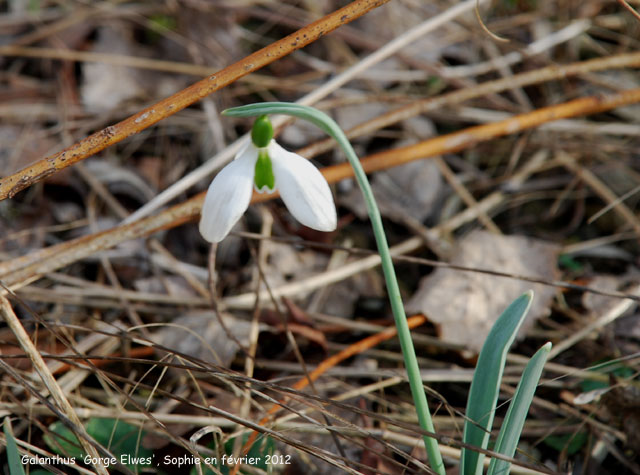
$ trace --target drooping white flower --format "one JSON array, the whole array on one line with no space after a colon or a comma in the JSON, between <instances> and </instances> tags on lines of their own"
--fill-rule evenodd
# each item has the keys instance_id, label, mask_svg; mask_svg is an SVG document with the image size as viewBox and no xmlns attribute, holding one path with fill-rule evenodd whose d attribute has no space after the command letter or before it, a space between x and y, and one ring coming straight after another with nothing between
<instances>
[{"instance_id":1,"label":"drooping white flower","mask_svg":"<svg viewBox=\"0 0 640 475\"><path fill-rule=\"evenodd\" d=\"M199 229L204 238L210 242L221 242L248 208L254 187L259 193L279 191L283 201L294 217L304 225L317 230L327 232L335 230L337 225L337 215L331 191L327 182L317 168L304 158L283 148L272 139L273 133L267 117L263 115L256 120L252 133L252 139L236 156L234 160L221 170L212 182L207 192L201 214Z\"/></svg>"}]
</instances>

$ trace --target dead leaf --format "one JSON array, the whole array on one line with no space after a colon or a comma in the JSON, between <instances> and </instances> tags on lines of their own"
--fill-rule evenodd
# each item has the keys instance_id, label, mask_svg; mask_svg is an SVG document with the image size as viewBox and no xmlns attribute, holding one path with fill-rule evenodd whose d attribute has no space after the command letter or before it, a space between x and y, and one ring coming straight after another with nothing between
<instances>
[{"instance_id":1,"label":"dead leaf","mask_svg":"<svg viewBox=\"0 0 640 475\"><path fill-rule=\"evenodd\" d=\"M385 113L387 108L382 104L374 102L366 102L368 103L346 105L336 111L336 120L343 130L348 130L362 123L376 118Z\"/></svg>"},{"instance_id":2,"label":"dead leaf","mask_svg":"<svg viewBox=\"0 0 640 475\"><path fill-rule=\"evenodd\" d=\"M548 314L551 301L555 291L553 287L524 281L514 278L494 276L477 272L467 272L445 268L439 268L422 280L418 290L407 304L407 311L415 313L424 313L433 322L440 325L440 335L444 340L467 346L470 351L479 352L494 322L509 304L528 289L534 289L535 296L527 318L518 335L523 336L536 319ZM559 247L551 243L522 236L500 236L481 231L474 231L458 243L452 264L474 268L491 270L520 275L533 276L547 280L555 280L557 275L556 263Z\"/></svg>"},{"instance_id":3,"label":"dead leaf","mask_svg":"<svg viewBox=\"0 0 640 475\"><path fill-rule=\"evenodd\" d=\"M369 312L361 311L359 303L367 299L377 299L382 298L386 299L386 293L384 281L381 275L373 270L359 273L349 278L332 285L320 308L323 313L331 315L351 315L357 317L361 317L370 318Z\"/></svg>"},{"instance_id":4,"label":"dead leaf","mask_svg":"<svg viewBox=\"0 0 640 475\"><path fill-rule=\"evenodd\" d=\"M607 387L605 388L600 388L585 392L583 392L573 397L573 404L577 405L581 405L590 404L600 399L600 397L608 392L613 388Z\"/></svg>"},{"instance_id":5,"label":"dead leaf","mask_svg":"<svg viewBox=\"0 0 640 475\"><path fill-rule=\"evenodd\" d=\"M328 347L326 338L323 332L315 328L313 320L308 316L304 310L289 299L283 298L283 302L287 309L287 313L285 317L287 320L287 328L294 334L299 335L317 344L327 351ZM284 332L285 328L282 322L282 317L276 312L272 310L266 309L261 313L261 321L275 328L280 332Z\"/></svg>"},{"instance_id":6,"label":"dead leaf","mask_svg":"<svg viewBox=\"0 0 640 475\"><path fill-rule=\"evenodd\" d=\"M274 289L291 282L296 282L302 280L323 270L326 266L327 260L327 256L313 250L307 249L300 250L287 243L280 243L273 241L263 241L263 251L267 257L268 265L263 270L265 278L270 288ZM265 288L264 283L260 283L262 287Z\"/></svg>"},{"instance_id":7,"label":"dead leaf","mask_svg":"<svg viewBox=\"0 0 640 475\"><path fill-rule=\"evenodd\" d=\"M587 292L583 294L582 301L582 305L594 315L600 315L608 310L619 301L619 298L601 295L591 292ZM611 291L615 292L619 289L622 279L609 275L601 275L595 277L589 281L588 286L592 288L607 292Z\"/></svg>"},{"instance_id":8,"label":"dead leaf","mask_svg":"<svg viewBox=\"0 0 640 475\"><path fill-rule=\"evenodd\" d=\"M240 349L235 341L227 336L214 312L207 311L188 314L173 321L171 326L164 328L155 334L153 338L154 342L163 346L217 365L228 367L231 363ZM252 323L235 318L226 313L223 318L227 327L244 347L249 345L249 336ZM261 330L265 325L260 325Z\"/></svg>"},{"instance_id":9,"label":"dead leaf","mask_svg":"<svg viewBox=\"0 0 640 475\"><path fill-rule=\"evenodd\" d=\"M434 205L442 195L444 189L441 175L435 163L428 161L416 161L402 166L379 172L374 177L371 185L382 215L389 218L401 221L403 217L408 215L421 222L427 219L438 207ZM353 188L341 202L355 213L361 219L367 219L368 213L359 188Z\"/></svg>"},{"instance_id":10,"label":"dead leaf","mask_svg":"<svg viewBox=\"0 0 640 475\"><path fill-rule=\"evenodd\" d=\"M182 276L174 275L165 275L161 277L154 276L141 278L134 281L134 286L136 290L146 293L156 293L184 297L198 297L198 294L194 290Z\"/></svg>"},{"instance_id":11,"label":"dead leaf","mask_svg":"<svg viewBox=\"0 0 640 475\"><path fill-rule=\"evenodd\" d=\"M441 174L436 163L432 161L420 160L379 172L375 174L371 181L371 185L382 215L391 219L401 222L407 215L416 220L422 222L440 210L438 202L444 198L445 188ZM413 138L424 139L436 135L436 130L431 121L421 118L415 118L403 122L408 132ZM358 187L353 187L342 203L349 208L361 219L367 219L368 213L361 192ZM396 146L408 145L416 141L412 139L399 141Z\"/></svg>"},{"instance_id":12,"label":"dead leaf","mask_svg":"<svg viewBox=\"0 0 640 475\"><path fill-rule=\"evenodd\" d=\"M324 351L328 351L328 345L325 337L323 332L312 327L307 326L293 323L288 323L287 327L292 334L301 336L314 343L320 346ZM283 324L279 324L275 326L279 331L284 332L285 328Z\"/></svg>"},{"instance_id":13,"label":"dead leaf","mask_svg":"<svg viewBox=\"0 0 640 475\"><path fill-rule=\"evenodd\" d=\"M320 129L312 124L305 121L296 121L283 129L278 140L278 141L288 145L292 148L296 148L305 146L309 144L326 138L326 134Z\"/></svg>"},{"instance_id":14,"label":"dead leaf","mask_svg":"<svg viewBox=\"0 0 640 475\"><path fill-rule=\"evenodd\" d=\"M82 65L82 74L81 97L84 105L89 112L101 113L115 110L127 103L148 100L155 97L165 97L180 89L185 81L183 77L178 77L172 73L164 73L157 71L147 71L142 69L101 62L87 62ZM108 26L103 26L97 29L97 38L91 49L91 52L115 54L132 57L167 59L174 59L169 51L157 51L141 44L135 40L134 31L128 23L110 22Z\"/></svg>"},{"instance_id":15,"label":"dead leaf","mask_svg":"<svg viewBox=\"0 0 640 475\"><path fill-rule=\"evenodd\" d=\"M297 323L303 325L310 326L310 327L314 326L313 320L309 316L303 309L290 299L284 296L282 300L288 311L288 314L291 322Z\"/></svg>"},{"instance_id":16,"label":"dead leaf","mask_svg":"<svg viewBox=\"0 0 640 475\"><path fill-rule=\"evenodd\" d=\"M640 389L624 380L617 381L615 377L611 376L611 383L613 386L609 392L602 396L602 402L608 411L614 426L620 426L627 436L626 447L637 453L640 448Z\"/></svg>"},{"instance_id":17,"label":"dead leaf","mask_svg":"<svg viewBox=\"0 0 640 475\"><path fill-rule=\"evenodd\" d=\"M114 110L127 101L147 97L147 89L142 80L142 75L140 71L133 68L118 65L99 62L89 62L82 65L83 81L81 88L82 101L89 111L102 112ZM119 23L108 27L102 27L98 29L98 37L92 48L92 52L119 54L130 56L137 56L132 49L134 42L131 37L132 33L130 29Z\"/></svg>"}]
</instances>

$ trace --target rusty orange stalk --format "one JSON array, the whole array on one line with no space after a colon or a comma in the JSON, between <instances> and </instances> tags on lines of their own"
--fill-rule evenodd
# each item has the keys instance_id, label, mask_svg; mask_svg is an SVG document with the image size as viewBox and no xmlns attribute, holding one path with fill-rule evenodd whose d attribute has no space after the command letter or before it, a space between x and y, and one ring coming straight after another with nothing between
<instances>
[{"instance_id":1,"label":"rusty orange stalk","mask_svg":"<svg viewBox=\"0 0 640 475\"><path fill-rule=\"evenodd\" d=\"M314 22L231 65L172 95L116 124L99 131L63 150L45 158L5 178L0 181L0 200L10 198L25 188L77 162L87 158L116 143L151 126L185 108L214 92L290 53L311 43L342 25L348 23L390 0L356 0L348 5Z\"/></svg>"},{"instance_id":2,"label":"rusty orange stalk","mask_svg":"<svg viewBox=\"0 0 640 475\"><path fill-rule=\"evenodd\" d=\"M640 88L604 96L591 96L543 108L494 123L475 126L456 132L420 142L416 144L382 152L363 158L362 165L368 173L407 163L411 161L459 151L488 140L515 133L557 120L603 112L621 106L640 102ZM55 270L100 251L113 247L128 240L147 236L159 230L172 228L196 218L200 211L204 198L204 192L156 215L141 220L36 251L0 264L0 277L7 286L20 286L37 279L41 275ZM333 183L352 176L352 169L346 162L322 169L328 182ZM254 203L273 199L277 194L254 195Z\"/></svg>"},{"instance_id":3,"label":"rusty orange stalk","mask_svg":"<svg viewBox=\"0 0 640 475\"><path fill-rule=\"evenodd\" d=\"M397 330L395 325L378 333L365 338L353 344L336 354L322 361L308 376L297 381L292 388L298 391L302 390L312 382L316 381L319 377L333 367L345 360L351 357L361 353L378 345L384 341L391 339L397 335ZM267 412L267 415L259 421L259 425L264 425L281 409L281 405L287 404L288 398L283 398L279 404L273 404ZM408 318L407 322L410 329L413 329L425 323L427 319L424 315L415 315ZM253 431L244 445L242 449L242 454L247 454L254 443L257 436L257 432ZM232 473L237 473L241 465L236 465L233 469Z\"/></svg>"},{"instance_id":4,"label":"rusty orange stalk","mask_svg":"<svg viewBox=\"0 0 640 475\"><path fill-rule=\"evenodd\" d=\"M363 169L368 173L403 164L418 159L456 152L469 148L478 143L487 141L502 136L514 134L546 123L578 116L595 114L628 104L640 102L640 87L605 96L591 96L574 100L564 103L546 107L527 113L522 114L497 122L470 127L461 131L448 134L407 146L371 155L362 160ZM330 184L352 176L348 163L342 163L337 165L325 168L323 172Z\"/></svg>"},{"instance_id":5,"label":"rusty orange stalk","mask_svg":"<svg viewBox=\"0 0 640 475\"><path fill-rule=\"evenodd\" d=\"M618 4L619 3L625 8L638 20L640 20L640 15L632 6L628 4L626 0L618 0Z\"/></svg>"},{"instance_id":6,"label":"rusty orange stalk","mask_svg":"<svg viewBox=\"0 0 640 475\"><path fill-rule=\"evenodd\" d=\"M635 68L640 67L640 52L634 52L592 59L563 65L553 65L478 84L472 87L463 88L435 96L417 100L361 123L346 131L346 135L350 139L369 134L375 131L415 116L419 114L451 107L457 104L477 98L490 96L510 89L521 88L538 83L585 74L592 72L605 70ZM301 155L309 158L332 149L335 143L331 137L309 145L297 151Z\"/></svg>"}]
</instances>

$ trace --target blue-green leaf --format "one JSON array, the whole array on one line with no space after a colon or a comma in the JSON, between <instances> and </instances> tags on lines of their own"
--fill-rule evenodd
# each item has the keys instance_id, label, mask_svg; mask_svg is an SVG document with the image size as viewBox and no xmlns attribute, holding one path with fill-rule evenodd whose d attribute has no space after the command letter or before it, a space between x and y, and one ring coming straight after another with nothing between
<instances>
[{"instance_id":1,"label":"blue-green leaf","mask_svg":"<svg viewBox=\"0 0 640 475\"><path fill-rule=\"evenodd\" d=\"M547 343L537 351L527 364L505 417L503 424L495 444L494 451L511 458L514 456L521 433L532 401L545 364L552 345ZM509 473L511 463L505 460L494 458L490 463L487 475L505 475Z\"/></svg>"},{"instance_id":2,"label":"blue-green leaf","mask_svg":"<svg viewBox=\"0 0 640 475\"><path fill-rule=\"evenodd\" d=\"M12 432L9 418L5 416L4 423L4 432L7 446L6 448L10 475L24 475L25 472L21 462L21 459L17 444Z\"/></svg>"},{"instance_id":3,"label":"blue-green leaf","mask_svg":"<svg viewBox=\"0 0 640 475\"><path fill-rule=\"evenodd\" d=\"M466 444L486 449L494 417L499 390L508 350L512 343L529 309L533 296L533 292L529 291L518 298L503 312L493 326L481 350L469 393L462 441ZM482 464L485 456L474 450L463 448L461 455L461 467L460 474L465 475L480 475L482 471Z\"/></svg>"}]
</instances>

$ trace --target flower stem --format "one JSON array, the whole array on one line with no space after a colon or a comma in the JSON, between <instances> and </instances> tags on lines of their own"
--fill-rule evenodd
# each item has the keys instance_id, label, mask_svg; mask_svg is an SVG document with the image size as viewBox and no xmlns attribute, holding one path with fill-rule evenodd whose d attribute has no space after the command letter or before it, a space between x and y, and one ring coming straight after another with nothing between
<instances>
[{"instance_id":1,"label":"flower stem","mask_svg":"<svg viewBox=\"0 0 640 475\"><path fill-rule=\"evenodd\" d=\"M224 111L223 115L239 117L246 117L267 114L282 114L298 117L313 123L335 139L345 153L349 162L354 170L354 174L363 194L375 237L392 310L408 375L411 391L421 428L425 431L434 434L435 432L428 405L404 308L380 213L367 177L349 141L337 123L326 114L314 108L297 104L272 102L242 106ZM440 475L445 473L443 461L436 438L425 435L423 438L430 465L434 471Z\"/></svg>"}]
</instances>

